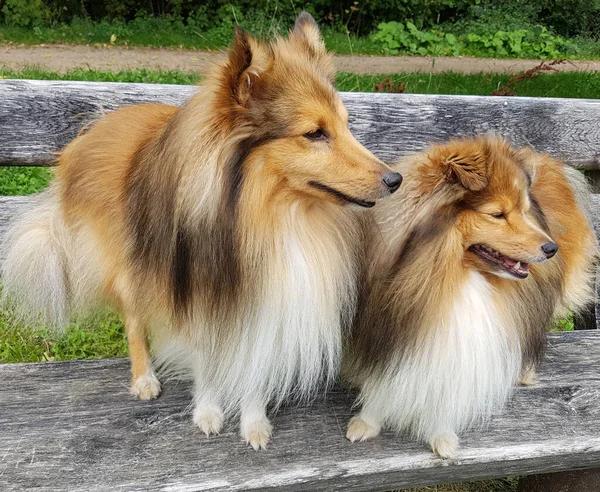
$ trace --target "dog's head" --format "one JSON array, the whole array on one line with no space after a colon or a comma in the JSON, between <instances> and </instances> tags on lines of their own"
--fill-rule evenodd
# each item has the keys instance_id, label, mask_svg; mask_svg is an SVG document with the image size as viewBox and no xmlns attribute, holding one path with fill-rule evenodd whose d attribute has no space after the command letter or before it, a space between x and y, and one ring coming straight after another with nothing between
<instances>
[{"instance_id":1,"label":"dog's head","mask_svg":"<svg viewBox=\"0 0 600 492\"><path fill-rule=\"evenodd\" d=\"M400 186L401 178L357 141L349 131L347 111L333 85L335 74L330 55L327 53L316 22L308 13L301 13L288 38L269 43L259 41L240 29L236 30L235 39L225 64L220 67L215 78L220 124L238 136L239 153L243 158L239 165L263 170L265 175L278 182L276 187L304 197L312 197L341 204L352 203L365 207L374 206L374 201L393 192Z\"/></svg>"},{"instance_id":2,"label":"dog's head","mask_svg":"<svg viewBox=\"0 0 600 492\"><path fill-rule=\"evenodd\" d=\"M454 195L454 205L457 215L457 227L462 237L466 265L481 271L512 279L522 279L528 276L529 264L543 262L553 257L559 248L548 234L544 214L531 191L531 186L535 176L535 161L531 152L521 152L512 148L502 139L489 137L456 141L434 148L429 156L441 177L440 181L447 192Z\"/></svg>"}]
</instances>

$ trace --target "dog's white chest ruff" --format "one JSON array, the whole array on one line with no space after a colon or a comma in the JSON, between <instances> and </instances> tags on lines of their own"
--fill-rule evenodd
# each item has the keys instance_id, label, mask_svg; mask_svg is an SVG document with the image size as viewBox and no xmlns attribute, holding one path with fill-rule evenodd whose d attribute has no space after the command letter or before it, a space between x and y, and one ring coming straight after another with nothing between
<instances>
[{"instance_id":1,"label":"dog's white chest ruff","mask_svg":"<svg viewBox=\"0 0 600 492\"><path fill-rule=\"evenodd\" d=\"M481 274L473 272L457 294L451 309L419 340L413 349L407 350L397 364L391 363L383 378L375 378L365 384L362 394L366 413L376 415L388 425L400 430L408 430L417 437L426 438L448 432L459 432L470 426L483 422L494 411L502 407L516 382L521 366L521 353L518 339L499 315L493 299L493 289Z\"/></svg>"}]
</instances>

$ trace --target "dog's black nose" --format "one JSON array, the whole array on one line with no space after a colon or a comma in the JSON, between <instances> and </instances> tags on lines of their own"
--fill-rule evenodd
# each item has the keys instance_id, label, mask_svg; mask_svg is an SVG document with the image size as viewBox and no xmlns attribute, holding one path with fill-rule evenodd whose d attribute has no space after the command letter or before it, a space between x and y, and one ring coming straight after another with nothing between
<instances>
[{"instance_id":1,"label":"dog's black nose","mask_svg":"<svg viewBox=\"0 0 600 492\"><path fill-rule=\"evenodd\" d=\"M553 242L549 242L541 246L542 250L548 259L553 257L556 253L558 250L558 245Z\"/></svg>"},{"instance_id":2,"label":"dog's black nose","mask_svg":"<svg viewBox=\"0 0 600 492\"><path fill-rule=\"evenodd\" d=\"M401 184L403 179L401 174L396 172L390 172L383 177L383 182L389 189L390 193L397 191Z\"/></svg>"}]
</instances>

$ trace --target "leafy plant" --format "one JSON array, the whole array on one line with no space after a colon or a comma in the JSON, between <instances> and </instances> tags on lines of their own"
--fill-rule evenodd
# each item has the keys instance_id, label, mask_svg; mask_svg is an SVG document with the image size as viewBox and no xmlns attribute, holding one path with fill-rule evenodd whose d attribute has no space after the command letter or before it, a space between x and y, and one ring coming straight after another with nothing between
<instances>
[{"instance_id":1,"label":"leafy plant","mask_svg":"<svg viewBox=\"0 0 600 492\"><path fill-rule=\"evenodd\" d=\"M43 23L46 19L48 11L41 0L5 0L2 10L4 17L4 21L8 26L27 27L32 27Z\"/></svg>"},{"instance_id":2,"label":"leafy plant","mask_svg":"<svg viewBox=\"0 0 600 492\"><path fill-rule=\"evenodd\" d=\"M377 33L372 36L373 41L379 43L385 52L391 54L397 54L401 52L420 55L455 56L459 54L461 45L455 35L435 30L429 30L423 31L418 29L413 23L409 21L405 24L393 21L379 24Z\"/></svg>"},{"instance_id":3,"label":"leafy plant","mask_svg":"<svg viewBox=\"0 0 600 492\"><path fill-rule=\"evenodd\" d=\"M405 53L422 55L443 56L455 56L462 55L508 57L530 57L542 59L558 57L568 49L569 43L560 36L554 36L543 26L536 26L532 29L522 29L511 31L499 31L484 33L471 33L460 35L433 29L429 30L420 30L411 22L387 22L379 24L377 32L372 36L372 40L380 45L383 51L389 54Z\"/></svg>"}]
</instances>

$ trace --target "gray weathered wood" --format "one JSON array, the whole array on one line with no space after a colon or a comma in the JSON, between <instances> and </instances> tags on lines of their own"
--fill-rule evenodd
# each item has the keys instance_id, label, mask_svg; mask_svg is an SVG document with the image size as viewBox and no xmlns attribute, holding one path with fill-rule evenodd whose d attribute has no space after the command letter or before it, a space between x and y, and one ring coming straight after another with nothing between
<instances>
[{"instance_id":1,"label":"gray weathered wood","mask_svg":"<svg viewBox=\"0 0 600 492\"><path fill-rule=\"evenodd\" d=\"M491 131L499 132L517 145L530 144L540 151L544 151L561 158L577 168L596 169L600 166L600 101L573 99L514 98L463 96L344 93L343 97L350 114L350 125L357 138L386 161L421 149L429 143L443 141L453 137ZM161 102L179 105L197 89L187 86L137 84L7 80L1 80L0 88L0 165L50 165L55 152L63 147L93 115L103 110L110 110L119 106L143 102Z\"/></svg>"},{"instance_id":2,"label":"gray weathered wood","mask_svg":"<svg viewBox=\"0 0 600 492\"><path fill-rule=\"evenodd\" d=\"M379 490L494 477L599 467L600 456L600 331L551 334L548 355L543 365L538 386L518 389L506 410L494 416L487 428L465 434L456 460L446 461L434 456L426 445L386 433L370 442L351 444L343 437L354 395L337 388L324 400L302 408L287 407L273 418L275 435L268 451L257 453L245 446L230 423L219 437L208 440L191 424L189 386L167 381L164 394L154 402L134 401L128 394L129 369L127 360L106 360L57 363L1 365L0 374L0 490L81 491L119 490L128 491L222 491L229 490L344 491Z\"/></svg>"}]
</instances>

